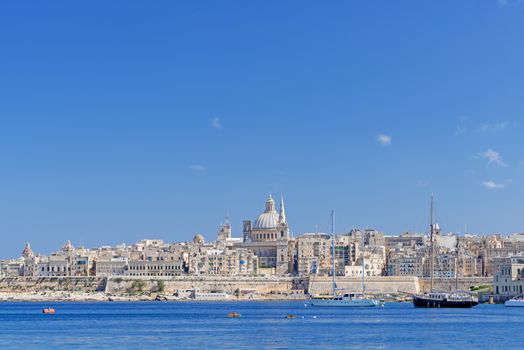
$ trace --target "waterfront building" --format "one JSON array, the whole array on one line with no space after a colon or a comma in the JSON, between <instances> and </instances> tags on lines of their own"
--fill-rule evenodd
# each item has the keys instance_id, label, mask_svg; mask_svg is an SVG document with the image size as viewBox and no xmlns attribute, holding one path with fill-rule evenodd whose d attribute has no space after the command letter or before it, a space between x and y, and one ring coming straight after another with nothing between
<instances>
[{"instance_id":1,"label":"waterfront building","mask_svg":"<svg viewBox=\"0 0 524 350\"><path fill-rule=\"evenodd\" d=\"M297 271L300 276L319 275L328 275L331 270L331 258L332 254L331 241L331 236L327 234L317 233L307 233L296 238L297 254Z\"/></svg>"},{"instance_id":2,"label":"waterfront building","mask_svg":"<svg viewBox=\"0 0 524 350\"><path fill-rule=\"evenodd\" d=\"M249 249L238 247L234 247L218 248L213 245L206 245L202 244L191 248L189 255L189 274L202 275L254 275L258 273L258 257Z\"/></svg>"},{"instance_id":3,"label":"waterfront building","mask_svg":"<svg viewBox=\"0 0 524 350\"><path fill-rule=\"evenodd\" d=\"M24 260L21 258L17 259L0 260L0 276L3 277L15 277L23 275L24 267Z\"/></svg>"},{"instance_id":4,"label":"waterfront building","mask_svg":"<svg viewBox=\"0 0 524 350\"><path fill-rule=\"evenodd\" d=\"M407 232L397 236L385 236L385 246L387 250L397 249L410 249L414 250L421 247L425 246L425 240L423 235L418 235Z\"/></svg>"},{"instance_id":5,"label":"waterfront building","mask_svg":"<svg viewBox=\"0 0 524 350\"><path fill-rule=\"evenodd\" d=\"M494 294L501 295L508 297L515 296L524 292L524 255L522 256L517 256L506 258L495 259L494 263L494 267L496 271L493 277Z\"/></svg>"},{"instance_id":6,"label":"waterfront building","mask_svg":"<svg viewBox=\"0 0 524 350\"><path fill-rule=\"evenodd\" d=\"M389 252L386 271L388 276L413 276L422 277L424 273L423 268L425 262L425 258L423 255L413 251L405 251L400 249L396 249Z\"/></svg>"},{"instance_id":7,"label":"waterfront building","mask_svg":"<svg viewBox=\"0 0 524 350\"><path fill-rule=\"evenodd\" d=\"M118 276L122 276L126 275L126 271L128 270L128 259L124 257L101 257L96 260L95 271L95 275L103 277Z\"/></svg>"}]
</instances>

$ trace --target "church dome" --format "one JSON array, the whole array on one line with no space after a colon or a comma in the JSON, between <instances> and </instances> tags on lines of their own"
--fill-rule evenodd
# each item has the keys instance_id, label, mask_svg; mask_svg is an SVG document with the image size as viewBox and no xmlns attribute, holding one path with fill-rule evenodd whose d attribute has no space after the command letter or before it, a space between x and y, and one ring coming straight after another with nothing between
<instances>
[{"instance_id":1,"label":"church dome","mask_svg":"<svg viewBox=\"0 0 524 350\"><path fill-rule=\"evenodd\" d=\"M258 217L253 226L254 229L273 229L277 227L279 223L279 214L276 212L274 200L273 201L271 194L266 202L266 210Z\"/></svg>"},{"instance_id":2,"label":"church dome","mask_svg":"<svg viewBox=\"0 0 524 350\"><path fill-rule=\"evenodd\" d=\"M257 219L254 224L253 228L256 229L273 229L277 227L278 223L278 215L275 211L275 213L262 213Z\"/></svg>"},{"instance_id":3,"label":"church dome","mask_svg":"<svg viewBox=\"0 0 524 350\"><path fill-rule=\"evenodd\" d=\"M204 237L200 234L196 234L193 239L193 243L198 244L204 244Z\"/></svg>"}]
</instances>

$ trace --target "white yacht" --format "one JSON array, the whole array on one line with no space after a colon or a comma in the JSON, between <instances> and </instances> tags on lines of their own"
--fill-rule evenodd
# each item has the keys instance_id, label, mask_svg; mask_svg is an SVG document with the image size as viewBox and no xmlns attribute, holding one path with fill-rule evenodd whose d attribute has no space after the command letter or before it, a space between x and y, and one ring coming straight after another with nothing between
<instances>
[{"instance_id":1,"label":"white yacht","mask_svg":"<svg viewBox=\"0 0 524 350\"><path fill-rule=\"evenodd\" d=\"M371 299L363 297L362 295L358 295L346 293L342 296L337 296L329 298L313 298L311 301L311 306L324 307L374 307L379 305L379 301L375 299Z\"/></svg>"},{"instance_id":2,"label":"white yacht","mask_svg":"<svg viewBox=\"0 0 524 350\"><path fill-rule=\"evenodd\" d=\"M515 297L507 301L506 301L504 305L507 307L524 307L524 295L519 295Z\"/></svg>"},{"instance_id":3,"label":"white yacht","mask_svg":"<svg viewBox=\"0 0 524 350\"><path fill-rule=\"evenodd\" d=\"M379 300L365 297L365 279L364 248L364 233L362 236L362 294L346 293L342 295L337 295L335 267L334 256L335 258L335 245L334 243L335 239L334 226L335 214L333 210L331 213L332 249L332 296L320 297L315 297L310 300L310 305L317 307L374 307L380 304Z\"/></svg>"}]
</instances>

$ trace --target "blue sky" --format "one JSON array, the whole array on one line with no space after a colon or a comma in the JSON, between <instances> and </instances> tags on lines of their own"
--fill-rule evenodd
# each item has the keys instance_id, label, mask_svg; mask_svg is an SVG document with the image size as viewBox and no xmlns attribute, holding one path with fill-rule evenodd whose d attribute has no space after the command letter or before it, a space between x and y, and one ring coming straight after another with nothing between
<instances>
[{"instance_id":1,"label":"blue sky","mask_svg":"<svg viewBox=\"0 0 524 350\"><path fill-rule=\"evenodd\" d=\"M240 236L242 219L254 219L263 209L267 194L285 195L289 222L294 234L326 228L330 209L336 209L339 231L369 225L390 234L427 230L429 195L435 192L437 218L444 231L469 231L482 234L524 231L522 199L524 195L524 63L524 3L517 1L383 1L206 1L184 2L93 1L13 2L0 4L0 257L17 257L28 240L36 251L48 253L68 240L90 247L157 237L169 241L189 240L197 231L212 240L221 221L229 213L236 236Z\"/></svg>"}]
</instances>

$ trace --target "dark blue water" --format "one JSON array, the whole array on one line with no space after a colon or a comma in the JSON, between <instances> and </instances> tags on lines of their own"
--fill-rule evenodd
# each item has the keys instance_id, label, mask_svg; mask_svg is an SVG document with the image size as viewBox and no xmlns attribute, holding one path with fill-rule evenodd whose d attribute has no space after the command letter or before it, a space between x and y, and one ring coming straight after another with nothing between
<instances>
[{"instance_id":1,"label":"dark blue water","mask_svg":"<svg viewBox=\"0 0 524 350\"><path fill-rule=\"evenodd\" d=\"M152 302L133 303L0 303L0 331L1 349L173 349L178 348L219 349L283 349L300 348L333 349L353 348L366 349L429 349L488 349L492 348L509 349L523 349L524 345L522 334L524 323L524 308L506 308L500 305L481 305L475 308L463 310L441 309L414 309L410 303L388 304L383 308L350 309L305 307L303 302L197 303ZM48 305L56 309L56 315L42 315L41 310ZM225 317L230 310L242 313L242 318L232 319ZM296 314L298 319L285 319L285 314Z\"/></svg>"}]
</instances>

